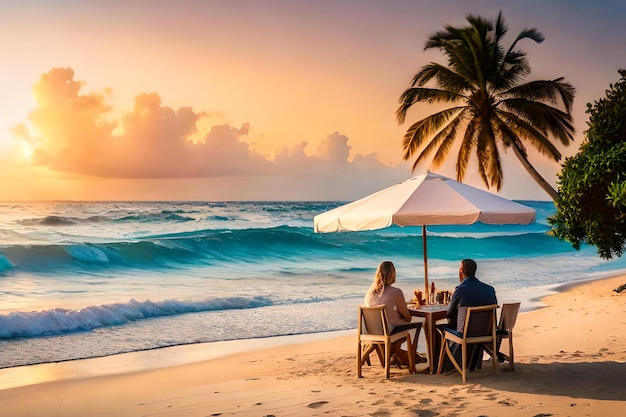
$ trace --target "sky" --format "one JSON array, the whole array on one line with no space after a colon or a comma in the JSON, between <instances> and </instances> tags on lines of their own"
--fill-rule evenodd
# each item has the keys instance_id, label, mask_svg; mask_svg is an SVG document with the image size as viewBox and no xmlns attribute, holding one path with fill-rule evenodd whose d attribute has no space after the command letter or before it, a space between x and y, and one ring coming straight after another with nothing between
<instances>
[{"instance_id":1,"label":"sky","mask_svg":"<svg viewBox=\"0 0 626 417\"><path fill-rule=\"evenodd\" d=\"M584 138L587 104L602 98L610 84L619 81L618 69L626 67L626 24L626 2L569 0L432 0L376 1L366 0L164 1L0 0L0 201L47 200L181 200L212 201L253 200L352 200L431 169L425 164L411 171L412 161L402 160L402 137L409 124L433 111L423 104L410 112L406 124L398 125L395 116L399 98L415 73L430 61L445 63L445 58L436 50L423 51L427 37L449 25L462 26L468 13L495 20L501 10L510 30L502 42L508 46L520 31L534 26L546 37L541 45L528 40L517 45L526 52L532 71L526 80L563 78L577 89L573 111L576 141L562 151L564 157L575 155ZM499 195L520 200L550 200L510 153L505 155L504 183ZM531 152L529 157L540 173L555 187L561 164ZM434 171L455 178L454 156ZM471 165L464 182L484 188Z\"/></svg>"}]
</instances>

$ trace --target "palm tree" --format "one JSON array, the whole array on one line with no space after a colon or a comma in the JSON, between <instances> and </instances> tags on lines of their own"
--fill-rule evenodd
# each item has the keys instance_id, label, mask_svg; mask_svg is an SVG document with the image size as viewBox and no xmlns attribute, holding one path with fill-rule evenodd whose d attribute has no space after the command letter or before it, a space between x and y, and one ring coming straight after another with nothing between
<instances>
[{"instance_id":1,"label":"palm tree","mask_svg":"<svg viewBox=\"0 0 626 417\"><path fill-rule=\"evenodd\" d=\"M461 141L456 164L457 181L463 180L472 151L476 151L478 170L486 186L500 190L503 180L500 150L511 149L528 172L554 200L558 193L535 169L528 160L525 144L533 146L542 154L559 161L562 155L550 139L550 135L566 146L572 141L574 131L571 113L575 92L574 87L561 79L521 82L531 71L524 51L515 49L518 41L529 38L540 44L545 38L534 28L523 30L507 50L500 44L508 29L500 12L494 28L493 22L471 15L466 16L469 26L459 27L446 26L444 30L431 35L423 49L441 49L447 60L447 66L433 62L426 65L415 75L409 88L404 91L399 100L400 105L396 112L398 124L403 124L408 110L416 103L447 103L451 106L413 123L407 130L403 141L404 161L416 155L413 170L433 152L432 166L436 168L443 162L458 137ZM558 109L559 103L565 110ZM425 86L430 82L432 87Z\"/></svg>"}]
</instances>

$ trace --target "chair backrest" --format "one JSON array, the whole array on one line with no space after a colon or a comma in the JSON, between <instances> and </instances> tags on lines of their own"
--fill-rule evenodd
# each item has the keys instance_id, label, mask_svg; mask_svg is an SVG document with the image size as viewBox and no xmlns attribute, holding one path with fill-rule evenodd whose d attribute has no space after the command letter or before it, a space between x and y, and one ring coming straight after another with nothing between
<instances>
[{"instance_id":1,"label":"chair backrest","mask_svg":"<svg viewBox=\"0 0 626 417\"><path fill-rule=\"evenodd\" d=\"M495 331L495 320L497 304L473 307L468 307L464 326L463 337L467 338L493 335Z\"/></svg>"},{"instance_id":2,"label":"chair backrest","mask_svg":"<svg viewBox=\"0 0 626 417\"><path fill-rule=\"evenodd\" d=\"M375 306L369 307L363 306L359 306L359 326L363 323L365 327L365 331L360 327L359 331L363 334L383 335L387 336L389 333L389 328L385 305Z\"/></svg>"},{"instance_id":3,"label":"chair backrest","mask_svg":"<svg viewBox=\"0 0 626 417\"><path fill-rule=\"evenodd\" d=\"M498 330L510 331L514 328L521 304L520 301L516 303L506 303L502 305L502 309L499 323L498 324Z\"/></svg>"}]
</instances>

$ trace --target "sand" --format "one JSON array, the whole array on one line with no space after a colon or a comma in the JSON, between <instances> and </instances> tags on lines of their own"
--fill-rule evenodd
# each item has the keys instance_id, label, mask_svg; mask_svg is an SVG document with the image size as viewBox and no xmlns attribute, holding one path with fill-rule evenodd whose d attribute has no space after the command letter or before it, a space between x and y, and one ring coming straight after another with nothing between
<instances>
[{"instance_id":1,"label":"sand","mask_svg":"<svg viewBox=\"0 0 626 417\"><path fill-rule=\"evenodd\" d=\"M501 365L502 372L494 374L490 364L470 373L465 385L456 371L443 375L411 374L405 369L392 369L390 379L384 379L383 370L375 360L372 366L364 368L364 378L358 379L355 374L356 332L352 331L309 338L303 344L280 338L234 344L207 344L85 360L0 370L0 415L9 417L38 416L373 416L609 416L626 415L626 294L612 291L626 281L626 275L569 287L542 300L548 307L520 314L514 333L516 359L515 372L507 371L507 363Z\"/></svg>"}]
</instances>

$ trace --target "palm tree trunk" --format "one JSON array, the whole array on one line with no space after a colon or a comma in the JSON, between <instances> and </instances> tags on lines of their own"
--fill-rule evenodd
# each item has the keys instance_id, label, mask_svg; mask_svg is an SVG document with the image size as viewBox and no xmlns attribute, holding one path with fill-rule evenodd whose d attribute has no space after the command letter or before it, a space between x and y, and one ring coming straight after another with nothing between
<instances>
[{"instance_id":1,"label":"palm tree trunk","mask_svg":"<svg viewBox=\"0 0 626 417\"><path fill-rule=\"evenodd\" d=\"M556 201L558 194L556 190L539 174L529 161L524 151L519 148L517 143L513 143L512 148L515 154L526 170L530 175L539 185L552 199L554 201Z\"/></svg>"}]
</instances>

